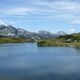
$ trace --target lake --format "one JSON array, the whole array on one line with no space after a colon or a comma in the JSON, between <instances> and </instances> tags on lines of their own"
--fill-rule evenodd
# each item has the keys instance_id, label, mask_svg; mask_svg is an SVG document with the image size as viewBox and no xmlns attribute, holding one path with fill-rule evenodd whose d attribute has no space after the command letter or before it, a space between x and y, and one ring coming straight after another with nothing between
<instances>
[{"instance_id":1,"label":"lake","mask_svg":"<svg viewBox=\"0 0 80 80\"><path fill-rule=\"evenodd\" d=\"M80 48L61 47L37 47L35 43L16 43L12 44L0 44L0 80L80 80Z\"/></svg>"}]
</instances>

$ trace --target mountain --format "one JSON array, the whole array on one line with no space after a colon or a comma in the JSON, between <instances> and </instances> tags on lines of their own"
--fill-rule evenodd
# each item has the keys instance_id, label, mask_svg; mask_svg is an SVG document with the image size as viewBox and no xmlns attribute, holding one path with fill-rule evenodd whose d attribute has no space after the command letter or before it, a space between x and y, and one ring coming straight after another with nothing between
<instances>
[{"instance_id":1,"label":"mountain","mask_svg":"<svg viewBox=\"0 0 80 80\"><path fill-rule=\"evenodd\" d=\"M60 31L56 33L51 33L48 31L44 31L42 30L37 33L39 34L41 38L53 38L54 36L54 38L64 35L66 35L66 33L62 31Z\"/></svg>"},{"instance_id":2,"label":"mountain","mask_svg":"<svg viewBox=\"0 0 80 80\"><path fill-rule=\"evenodd\" d=\"M32 35L34 33L24 30L25 29L16 28L10 25L5 26L7 25L0 25L0 34L1 36L12 37L22 37L26 38Z\"/></svg>"},{"instance_id":3,"label":"mountain","mask_svg":"<svg viewBox=\"0 0 80 80\"><path fill-rule=\"evenodd\" d=\"M16 37L25 38L38 39L43 38L41 39L48 38L53 38L63 35L67 34L66 33L62 31L55 33L51 33L47 31L44 31L42 30L37 33L35 32L31 32L23 29L12 27L14 26L8 25L2 25L4 24L0 25L0 36L11 37Z\"/></svg>"},{"instance_id":4,"label":"mountain","mask_svg":"<svg viewBox=\"0 0 80 80\"><path fill-rule=\"evenodd\" d=\"M68 34L63 31L58 31L60 32L55 33L60 36L62 35L66 35Z\"/></svg>"},{"instance_id":5,"label":"mountain","mask_svg":"<svg viewBox=\"0 0 80 80\"><path fill-rule=\"evenodd\" d=\"M10 25L4 26L6 25L0 25L0 35L5 36L12 36L12 37L16 36L17 32L17 29Z\"/></svg>"},{"instance_id":6,"label":"mountain","mask_svg":"<svg viewBox=\"0 0 80 80\"><path fill-rule=\"evenodd\" d=\"M23 29L17 28L17 36L20 37L24 37L25 38L28 32L29 31L27 31Z\"/></svg>"},{"instance_id":7,"label":"mountain","mask_svg":"<svg viewBox=\"0 0 80 80\"><path fill-rule=\"evenodd\" d=\"M52 34L50 32L41 30L41 31L38 32L38 35L42 38L48 38L52 36Z\"/></svg>"}]
</instances>

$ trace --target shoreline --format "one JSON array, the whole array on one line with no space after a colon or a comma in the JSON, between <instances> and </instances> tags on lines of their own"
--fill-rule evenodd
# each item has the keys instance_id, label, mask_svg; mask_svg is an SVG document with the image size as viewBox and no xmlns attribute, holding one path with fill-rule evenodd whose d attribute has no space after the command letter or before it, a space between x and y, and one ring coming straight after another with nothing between
<instances>
[{"instance_id":1,"label":"shoreline","mask_svg":"<svg viewBox=\"0 0 80 80\"><path fill-rule=\"evenodd\" d=\"M30 42L34 42L30 39L26 38L11 38L7 37L9 38L0 38L0 44L9 43L23 43Z\"/></svg>"},{"instance_id":2,"label":"shoreline","mask_svg":"<svg viewBox=\"0 0 80 80\"><path fill-rule=\"evenodd\" d=\"M39 41L41 42L37 42L37 46L40 47L80 47L80 42L76 42L68 43L58 43L47 41Z\"/></svg>"}]
</instances>

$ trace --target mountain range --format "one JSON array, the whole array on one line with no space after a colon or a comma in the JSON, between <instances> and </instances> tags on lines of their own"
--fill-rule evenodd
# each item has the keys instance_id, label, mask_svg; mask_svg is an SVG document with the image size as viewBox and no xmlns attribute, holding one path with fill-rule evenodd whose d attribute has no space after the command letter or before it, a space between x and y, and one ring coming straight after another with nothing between
<instances>
[{"instance_id":1,"label":"mountain range","mask_svg":"<svg viewBox=\"0 0 80 80\"><path fill-rule=\"evenodd\" d=\"M56 33L52 33L48 31L45 31L41 30L36 33L37 32L32 32L22 29L13 27L12 25L6 25L0 24L0 36L7 37L14 37L27 38L32 38L30 39L39 38L37 39L42 38L53 38L51 37L55 38L53 37L58 37L62 35L66 35L66 33L62 31L60 31Z\"/></svg>"}]
</instances>

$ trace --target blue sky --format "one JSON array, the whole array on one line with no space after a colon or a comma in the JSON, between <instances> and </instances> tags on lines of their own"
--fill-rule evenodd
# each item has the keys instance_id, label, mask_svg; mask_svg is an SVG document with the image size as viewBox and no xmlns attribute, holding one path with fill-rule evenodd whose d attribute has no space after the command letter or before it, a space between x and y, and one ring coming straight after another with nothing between
<instances>
[{"instance_id":1,"label":"blue sky","mask_svg":"<svg viewBox=\"0 0 80 80\"><path fill-rule=\"evenodd\" d=\"M54 33L54 32L63 31L68 32L66 33L80 32L80 0L0 0L0 24L10 24L16 27L25 29L29 31L38 32L36 31L43 30L50 31Z\"/></svg>"}]
</instances>

